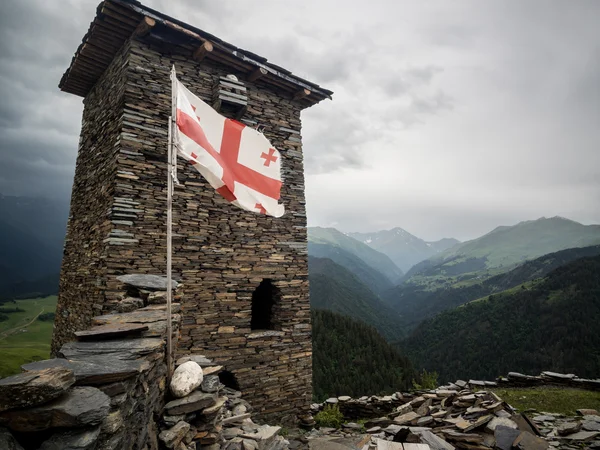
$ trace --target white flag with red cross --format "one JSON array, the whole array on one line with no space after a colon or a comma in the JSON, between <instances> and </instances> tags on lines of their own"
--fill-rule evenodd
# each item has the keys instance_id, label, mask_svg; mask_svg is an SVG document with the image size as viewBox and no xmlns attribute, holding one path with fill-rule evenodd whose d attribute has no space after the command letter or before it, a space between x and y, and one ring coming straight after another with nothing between
<instances>
[{"instance_id":1,"label":"white flag with red cross","mask_svg":"<svg viewBox=\"0 0 600 450\"><path fill-rule=\"evenodd\" d=\"M280 170L281 164L281 155L271 144L263 134L237 121L222 116L211 107L189 91L179 80L175 79L176 99L176 118L175 141L178 155L185 159L196 168L216 191L228 201L243 209L280 218L284 213L284 206L278 203L282 182Z\"/></svg>"}]
</instances>

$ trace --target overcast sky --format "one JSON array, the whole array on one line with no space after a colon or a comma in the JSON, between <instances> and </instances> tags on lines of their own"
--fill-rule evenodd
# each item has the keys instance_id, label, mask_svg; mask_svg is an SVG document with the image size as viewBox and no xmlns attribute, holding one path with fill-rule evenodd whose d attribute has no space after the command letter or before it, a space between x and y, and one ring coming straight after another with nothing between
<instances>
[{"instance_id":1,"label":"overcast sky","mask_svg":"<svg viewBox=\"0 0 600 450\"><path fill-rule=\"evenodd\" d=\"M500 225L511 225L523 220L560 215L588 224L600 221L600 0L396 1L249 1L145 0L145 4L208 31L334 91L333 101L324 101L302 113L309 225L334 226L344 231L371 231L399 226L424 239L455 237L462 240L476 237ZM95 14L97 0L7 0L0 7L0 194L68 198L73 177L82 108L81 98L60 92L56 86Z\"/></svg>"}]
</instances>

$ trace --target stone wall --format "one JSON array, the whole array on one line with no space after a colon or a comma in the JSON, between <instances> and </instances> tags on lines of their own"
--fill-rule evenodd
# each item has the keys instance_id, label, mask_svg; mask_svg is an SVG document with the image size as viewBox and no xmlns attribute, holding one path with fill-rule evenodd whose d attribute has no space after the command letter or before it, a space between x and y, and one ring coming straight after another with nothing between
<instances>
[{"instance_id":1,"label":"stone wall","mask_svg":"<svg viewBox=\"0 0 600 450\"><path fill-rule=\"evenodd\" d=\"M248 109L242 120L264 126L264 135L281 151L283 184L281 199L286 209L285 217L277 219L242 211L227 203L190 167L179 164L180 186L176 188L174 199L174 277L185 284L187 293L182 305L181 336L177 351L179 356L200 351L229 369L259 417L285 420L307 411L311 396L311 337L308 286L306 219L300 128L301 105L258 81L254 83L247 82ZM140 273L164 273L166 258L166 153L167 121L170 110L170 91L169 70L175 64L179 79L192 91L210 103L218 78L236 71L209 60L198 63L191 59L191 49L135 39L125 46L121 55L86 99L86 115L99 102L95 96L113 86L121 108L107 124L97 119L94 132L88 124L83 127L81 153L93 153L114 162L113 170L100 173L93 161L79 158L68 237L70 244L65 254L54 343L55 350L71 336L73 331L89 322L94 304L106 312L121 300L117 275L132 271ZM274 306L273 330L250 330L252 294L264 279L269 279L278 290L278 303ZM87 180L95 180L89 185L102 185L107 193L104 201L99 204L92 189L80 193ZM107 144L102 156L90 139L99 127ZM94 222L97 232L84 235L77 224L83 220ZM75 313L79 320L69 319Z\"/></svg>"},{"instance_id":2,"label":"stone wall","mask_svg":"<svg viewBox=\"0 0 600 450\"><path fill-rule=\"evenodd\" d=\"M73 333L88 326L93 316L103 310L106 266L105 260L107 249L105 241L114 225L111 220L118 220L108 214L114 201L116 162L122 114L128 46L126 45L85 99L80 140L76 166L60 281L60 294L56 314L52 350L55 354L65 342L73 339Z\"/></svg>"},{"instance_id":3,"label":"stone wall","mask_svg":"<svg viewBox=\"0 0 600 450\"><path fill-rule=\"evenodd\" d=\"M95 325L87 331L78 333L78 340L64 344L54 359L30 363L22 366L24 373L0 380L0 448L17 448L50 450L67 449L90 449L101 450L124 449L158 449L159 428L155 418L160 415L165 404L167 380L166 376L165 347L166 313L164 305L153 305L146 302L146 306L127 313L117 313L96 317L92 321ZM181 316L174 314L175 332Z\"/></svg>"}]
</instances>

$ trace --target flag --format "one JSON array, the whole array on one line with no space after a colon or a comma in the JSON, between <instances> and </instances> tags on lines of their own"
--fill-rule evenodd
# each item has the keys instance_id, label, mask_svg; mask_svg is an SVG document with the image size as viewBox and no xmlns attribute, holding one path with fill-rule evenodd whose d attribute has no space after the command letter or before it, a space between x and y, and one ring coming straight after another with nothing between
<instances>
[{"instance_id":1,"label":"flag","mask_svg":"<svg viewBox=\"0 0 600 450\"><path fill-rule=\"evenodd\" d=\"M192 93L178 80L174 77L174 87L176 91L176 124L174 136L178 155L193 165L215 190L228 201L243 209L280 218L284 213L284 206L278 202L282 183L280 170L281 166L281 155L263 134L235 120L224 117Z\"/></svg>"}]
</instances>

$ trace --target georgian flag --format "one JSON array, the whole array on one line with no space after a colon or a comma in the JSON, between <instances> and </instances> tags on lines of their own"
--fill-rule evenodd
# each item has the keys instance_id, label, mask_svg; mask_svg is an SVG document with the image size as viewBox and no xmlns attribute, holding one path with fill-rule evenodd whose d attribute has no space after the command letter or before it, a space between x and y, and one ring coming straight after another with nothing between
<instances>
[{"instance_id":1,"label":"georgian flag","mask_svg":"<svg viewBox=\"0 0 600 450\"><path fill-rule=\"evenodd\" d=\"M176 120L175 141L178 155L191 163L217 192L230 202L243 209L280 218L284 213L284 206L278 203L282 183L280 171L281 155L270 143L263 134L234 120L224 117L192 93L180 82L175 78L177 116Z\"/></svg>"}]
</instances>

